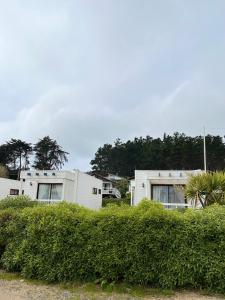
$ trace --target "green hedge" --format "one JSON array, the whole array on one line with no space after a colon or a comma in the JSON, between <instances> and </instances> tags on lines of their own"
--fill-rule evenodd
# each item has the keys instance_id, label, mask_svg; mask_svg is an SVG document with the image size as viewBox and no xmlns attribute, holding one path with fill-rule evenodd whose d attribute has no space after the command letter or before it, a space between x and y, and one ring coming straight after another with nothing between
<instances>
[{"instance_id":1,"label":"green hedge","mask_svg":"<svg viewBox=\"0 0 225 300\"><path fill-rule=\"evenodd\" d=\"M111 204L120 206L126 204L126 205L130 205L130 201L132 201L128 198L118 198L120 199L114 198L103 198L102 201L102 207L107 207L105 206L111 205Z\"/></svg>"},{"instance_id":2,"label":"green hedge","mask_svg":"<svg viewBox=\"0 0 225 300\"><path fill-rule=\"evenodd\" d=\"M0 201L0 210L9 208L18 209L22 209L26 207L32 207L38 205L39 205L38 201L30 200L32 199L27 196L19 195L21 196L8 196Z\"/></svg>"},{"instance_id":3,"label":"green hedge","mask_svg":"<svg viewBox=\"0 0 225 300\"><path fill-rule=\"evenodd\" d=\"M217 206L198 211L188 210L183 213L164 209L161 204L143 200L137 207L122 206L107 207L98 212L91 211L75 205L63 203L58 205L44 206L22 209L20 213L9 221L9 226L5 229L7 233L6 247L1 260L4 269L12 271L20 271L25 277L46 280L51 282L58 281L89 280L123 281L135 284L148 284L165 288L186 287L195 288L203 288L219 292L225 292L225 208Z\"/></svg>"}]
</instances>

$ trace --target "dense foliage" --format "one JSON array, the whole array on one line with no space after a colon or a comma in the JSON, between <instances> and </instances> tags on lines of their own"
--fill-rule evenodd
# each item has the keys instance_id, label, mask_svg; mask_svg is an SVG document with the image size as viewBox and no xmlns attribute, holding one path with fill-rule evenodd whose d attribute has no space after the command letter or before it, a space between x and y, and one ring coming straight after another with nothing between
<instances>
[{"instance_id":1,"label":"dense foliage","mask_svg":"<svg viewBox=\"0 0 225 300\"><path fill-rule=\"evenodd\" d=\"M3 165L0 164L0 177L3 178L8 178L8 172L7 168Z\"/></svg>"},{"instance_id":2,"label":"dense foliage","mask_svg":"<svg viewBox=\"0 0 225 300\"><path fill-rule=\"evenodd\" d=\"M111 204L120 206L126 204L124 205L129 205L131 204L131 200L130 193L129 193L123 198L118 198L120 199L114 198L103 198L102 201L102 207L106 207Z\"/></svg>"},{"instance_id":3,"label":"dense foliage","mask_svg":"<svg viewBox=\"0 0 225 300\"><path fill-rule=\"evenodd\" d=\"M38 205L40 205L38 201L32 200L27 196L21 195L20 196L12 197L13 196L8 196L0 201L0 210L9 208L19 210L17 209L22 209L26 207L32 207Z\"/></svg>"},{"instance_id":4,"label":"dense foliage","mask_svg":"<svg viewBox=\"0 0 225 300\"><path fill-rule=\"evenodd\" d=\"M29 164L29 156L32 155L32 148L31 144L21 140L17 139L11 139L11 140L0 146L0 163L6 167L10 170L14 171L13 174L17 179L19 179L20 171L23 167L23 169L27 169Z\"/></svg>"},{"instance_id":5,"label":"dense foliage","mask_svg":"<svg viewBox=\"0 0 225 300\"><path fill-rule=\"evenodd\" d=\"M188 198L193 199L195 199L201 203L202 207L205 207L212 204L216 203L220 204L225 205L225 173L223 172L206 172L208 173L204 173L190 177L187 184L185 188L185 194Z\"/></svg>"},{"instance_id":6,"label":"dense foliage","mask_svg":"<svg viewBox=\"0 0 225 300\"><path fill-rule=\"evenodd\" d=\"M203 169L203 140L202 136L191 137L184 134L176 133L173 135L164 135L162 139L148 136L144 138L140 137L126 142L116 141L114 145L106 144L98 149L93 160L91 161L92 169L97 172L103 175L107 173L117 174L121 176L134 176L134 169L167 170L179 169L184 170ZM207 159L207 170L225 170L225 144L223 138L219 136L206 135Z\"/></svg>"},{"instance_id":7,"label":"dense foliage","mask_svg":"<svg viewBox=\"0 0 225 300\"><path fill-rule=\"evenodd\" d=\"M129 181L127 179L123 178L120 180L116 180L114 183L115 186L119 191L121 195L121 198L125 198L129 188Z\"/></svg>"},{"instance_id":8,"label":"dense foliage","mask_svg":"<svg viewBox=\"0 0 225 300\"><path fill-rule=\"evenodd\" d=\"M46 136L34 145L35 157L35 159L33 167L36 169L44 170L61 169L65 162L67 162L67 158L68 152L63 151L61 146L59 146L56 140L52 140L49 136Z\"/></svg>"},{"instance_id":9,"label":"dense foliage","mask_svg":"<svg viewBox=\"0 0 225 300\"><path fill-rule=\"evenodd\" d=\"M36 278L50 281L97 280L106 282L119 281L124 281L136 284L149 284L166 288L184 287L195 288L204 288L220 292L225 292L225 207L213 206L198 211L188 210L183 213L165 210L160 203L155 203L151 201L142 201L138 207L120 206L113 206L105 208L98 212L91 211L75 205L63 203L58 205L44 206L23 209L15 215L15 210L0 210L0 245L2 253L1 264L6 270L18 271L28 278Z\"/></svg>"},{"instance_id":10,"label":"dense foliage","mask_svg":"<svg viewBox=\"0 0 225 300\"><path fill-rule=\"evenodd\" d=\"M34 164L35 169L60 169L67 160L68 153L62 150L62 147L58 145L57 141L52 139L48 136L47 136L39 140L33 147L30 143L16 139L12 139L4 144L0 145L0 165L4 166L9 172L10 177L15 179L19 179L21 169L25 170L30 167L30 159L33 154L35 155Z\"/></svg>"}]
</instances>

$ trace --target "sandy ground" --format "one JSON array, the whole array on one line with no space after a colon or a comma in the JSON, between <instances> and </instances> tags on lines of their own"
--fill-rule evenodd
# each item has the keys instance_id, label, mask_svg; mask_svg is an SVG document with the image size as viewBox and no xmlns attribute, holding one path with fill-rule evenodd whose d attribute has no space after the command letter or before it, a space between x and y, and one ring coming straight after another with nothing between
<instances>
[{"instance_id":1,"label":"sandy ground","mask_svg":"<svg viewBox=\"0 0 225 300\"><path fill-rule=\"evenodd\" d=\"M4 280L0 280L0 300L54 300L52 299L59 300L66 300L70 298L71 298L71 293L67 291L65 291L57 287L49 285L36 285L27 283L22 280L9 280L11 281Z\"/></svg>"},{"instance_id":2,"label":"sandy ground","mask_svg":"<svg viewBox=\"0 0 225 300\"><path fill-rule=\"evenodd\" d=\"M110 295L96 294L92 296L84 295L78 293L72 293L66 290L61 289L57 286L33 284L28 283L22 280L0 280L0 300L96 300L100 299L107 300L135 300L141 298L134 298L128 295ZM177 293L173 296L169 297L146 297L141 299L164 300L168 299L173 300L218 300L225 299L218 296L206 296L191 292L180 292L182 293Z\"/></svg>"}]
</instances>

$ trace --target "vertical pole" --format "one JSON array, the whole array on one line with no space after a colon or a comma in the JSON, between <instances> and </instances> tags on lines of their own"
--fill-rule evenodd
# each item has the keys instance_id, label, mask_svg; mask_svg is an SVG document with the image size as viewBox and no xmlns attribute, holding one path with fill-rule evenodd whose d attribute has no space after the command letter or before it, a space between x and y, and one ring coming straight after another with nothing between
<instances>
[{"instance_id":1,"label":"vertical pole","mask_svg":"<svg viewBox=\"0 0 225 300\"><path fill-rule=\"evenodd\" d=\"M206 157L206 146L205 131L205 125L204 128L204 139L203 137L204 145L204 171L207 172L207 168Z\"/></svg>"}]
</instances>

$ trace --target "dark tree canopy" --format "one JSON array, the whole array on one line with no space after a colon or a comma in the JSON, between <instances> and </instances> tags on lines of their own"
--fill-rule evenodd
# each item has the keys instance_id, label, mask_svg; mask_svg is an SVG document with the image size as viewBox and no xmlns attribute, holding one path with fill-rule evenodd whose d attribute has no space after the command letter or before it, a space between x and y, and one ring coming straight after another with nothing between
<instances>
[{"instance_id":1,"label":"dark tree canopy","mask_svg":"<svg viewBox=\"0 0 225 300\"><path fill-rule=\"evenodd\" d=\"M0 146L0 163L12 171L19 180L19 176L21 169L27 169L29 165L29 157L32 153L32 148L31 144L21 140L17 139L11 139L11 140Z\"/></svg>"},{"instance_id":2,"label":"dark tree canopy","mask_svg":"<svg viewBox=\"0 0 225 300\"><path fill-rule=\"evenodd\" d=\"M29 165L29 157L32 153L32 146L31 144L24 141L22 141L18 139L12 139L6 143L6 146L8 149L10 164L12 168L12 169L16 170L16 169L20 170L23 169L27 169Z\"/></svg>"},{"instance_id":3,"label":"dark tree canopy","mask_svg":"<svg viewBox=\"0 0 225 300\"><path fill-rule=\"evenodd\" d=\"M35 158L34 162L33 167L40 170L44 170L61 169L64 164L64 163L68 161L67 158L68 153L62 150L62 147L57 144L57 141L52 139L48 136L45 137L41 139L35 144L33 149L35 153Z\"/></svg>"},{"instance_id":4,"label":"dark tree canopy","mask_svg":"<svg viewBox=\"0 0 225 300\"><path fill-rule=\"evenodd\" d=\"M117 140L113 145L109 144L105 144L97 150L95 157L91 162L92 170L104 175L106 173L113 173L122 176L134 176L134 169L140 169L163 170L169 169L173 170L178 169L182 170L203 169L203 136L190 137L182 133L175 133L171 135L164 134L163 138L153 138L149 136L137 138L123 142ZM207 169L212 171L225 169L225 144L222 137L218 136L206 135L207 159Z\"/></svg>"},{"instance_id":5,"label":"dark tree canopy","mask_svg":"<svg viewBox=\"0 0 225 300\"><path fill-rule=\"evenodd\" d=\"M63 151L61 146L59 146L55 140L53 140L48 136L46 136L33 146L29 143L18 139L12 139L6 142L0 146L0 165L4 167L8 172L10 178L15 179L20 179L20 170L26 170L30 168L30 159L33 158L33 152L34 154L34 167L38 169L60 169L67 160L67 152Z\"/></svg>"}]
</instances>

